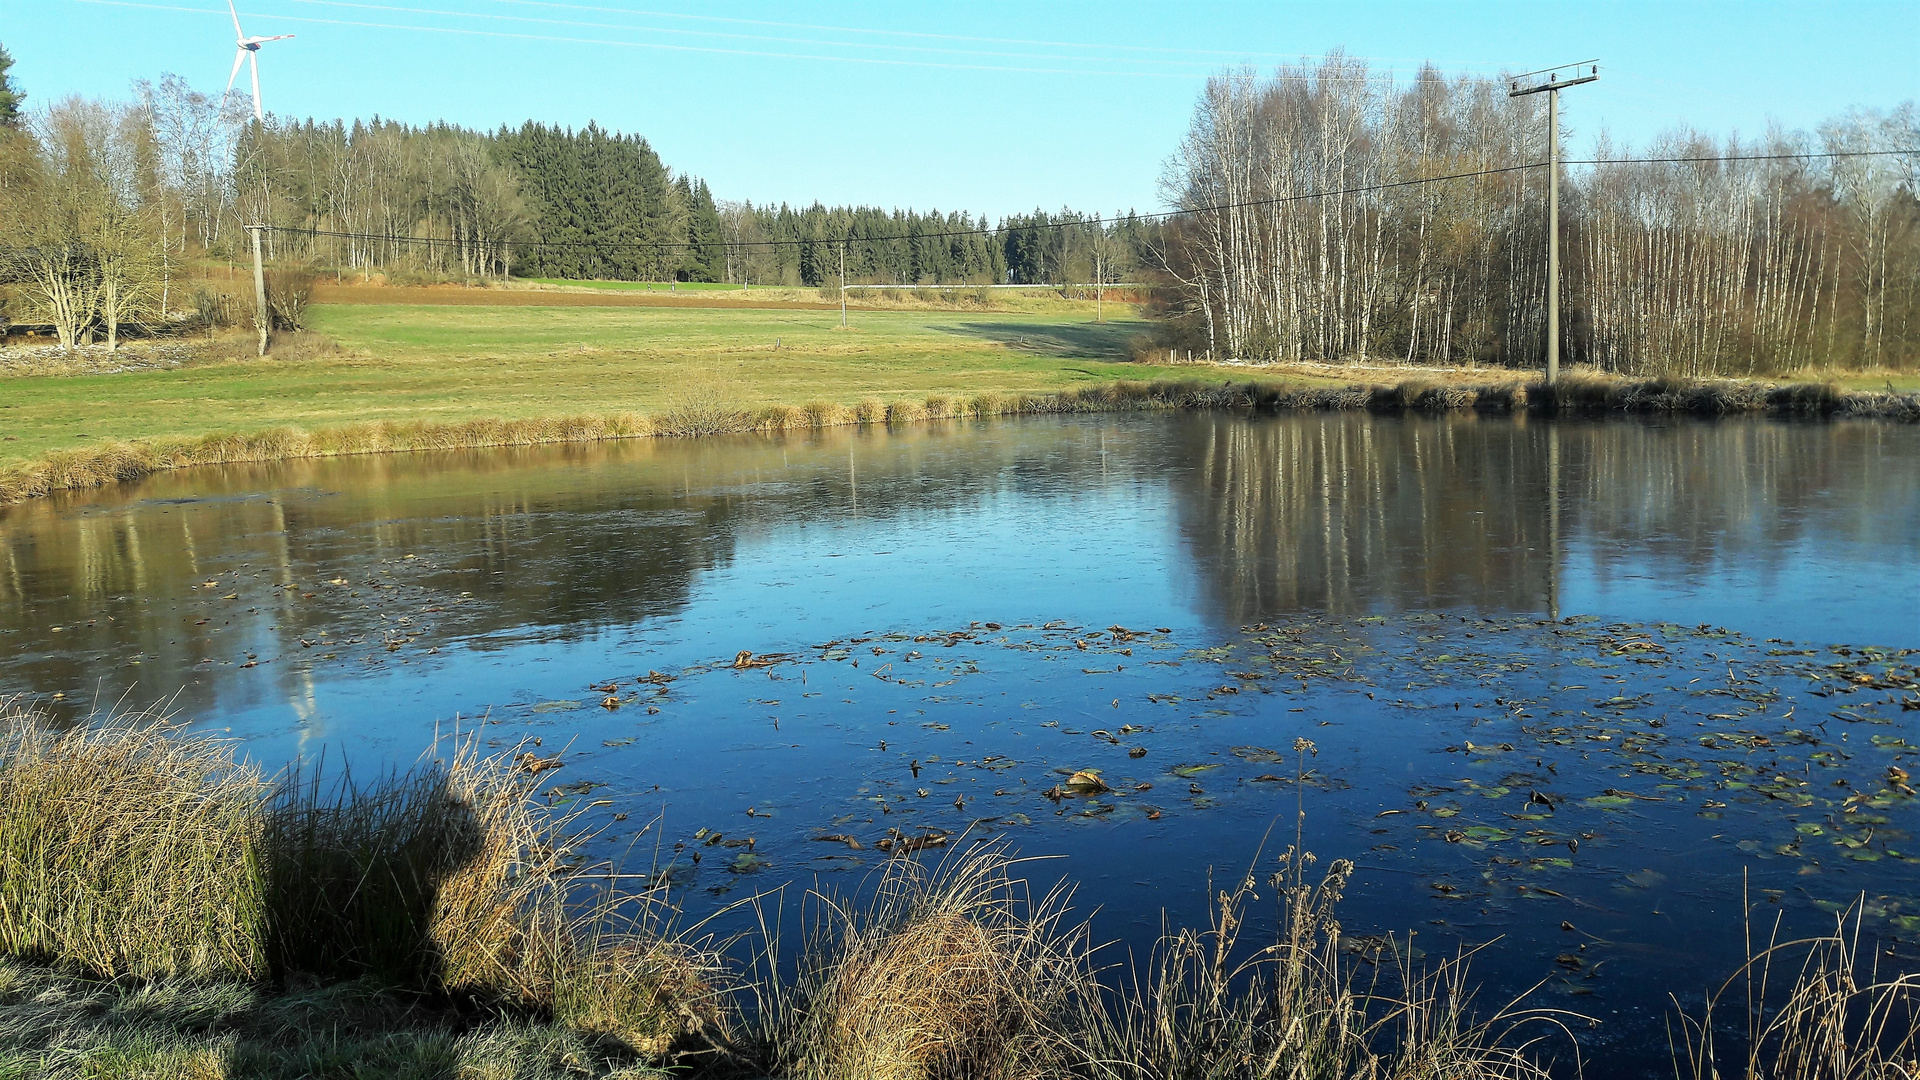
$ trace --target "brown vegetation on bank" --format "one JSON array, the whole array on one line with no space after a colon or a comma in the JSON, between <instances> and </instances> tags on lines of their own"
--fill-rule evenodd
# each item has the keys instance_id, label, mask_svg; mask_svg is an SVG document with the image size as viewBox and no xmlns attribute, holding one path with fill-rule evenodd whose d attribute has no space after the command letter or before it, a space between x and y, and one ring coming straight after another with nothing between
<instances>
[{"instance_id":1,"label":"brown vegetation on bank","mask_svg":"<svg viewBox=\"0 0 1920 1080\"><path fill-rule=\"evenodd\" d=\"M1575 1051L1562 1013L1509 1007L1476 1015L1463 961L1415 969L1390 938L1371 956L1377 971L1363 983L1335 913L1353 864L1338 859L1315 880L1312 855L1290 848L1278 872L1219 891L1209 927L1169 929L1145 964L1103 980L1085 921L1071 920L1063 886L1035 898L1000 844L957 845L935 866L900 851L882 863L864 897L809 893L798 962L783 968L777 929L757 946L757 970L730 975L723 955L645 914L654 897L582 885L622 880L581 864L572 819L547 809L511 752L483 759L463 744L444 760L361 787L294 771L268 780L217 738L183 734L150 717L112 718L65 732L14 706L0 711L0 1075L288 1077L323 1075L527 1078L693 1075L821 1080L1142 1080L1339 1077L1372 1080L1543 1080ZM1913 1075L1920 1040L1909 975L1877 980L1861 957L1858 925L1843 915L1833 936L1769 944L1676 1030L1676 1073L1701 1078L1850 1080ZM1279 918L1266 945L1247 938L1254 900L1276 893ZM1743 1001L1746 1031L1715 1018Z\"/></svg>"},{"instance_id":2,"label":"brown vegetation on bank","mask_svg":"<svg viewBox=\"0 0 1920 1080\"><path fill-rule=\"evenodd\" d=\"M309 430L291 427L121 441L50 453L32 461L0 467L0 506L64 490L83 490L192 466L392 452L587 442L653 436L698 436L740 432L778 433L854 424L869 425L1016 415L1167 409L1365 409L1382 412L1609 413L1885 419L1920 423L1920 394L1849 391L1832 384L1778 385L1754 382L1665 379L1638 381L1599 376L1566 377L1555 387L1520 381L1475 385L1410 381L1394 385L1311 386L1254 381L1217 383L1198 380L1127 381L1051 394L980 394L969 398L934 396L923 401L866 399L851 406L816 401L797 406L742 407L718 384L690 384L654 416L625 412L508 420L380 421Z\"/></svg>"},{"instance_id":3,"label":"brown vegetation on bank","mask_svg":"<svg viewBox=\"0 0 1920 1080\"><path fill-rule=\"evenodd\" d=\"M436 1000L503 1010L590 1032L636 1053L657 1054L717 1021L709 973L697 951L652 930L643 898L622 897L623 905L580 903L580 890L595 874L568 855L579 840L570 819L547 812L510 753L483 758L462 741L442 760L362 786L295 770L271 779L234 757L227 741L178 733L154 716L115 717L94 725L58 732L32 713L5 706L0 718L0 954L108 980L212 979L275 986L359 980Z\"/></svg>"}]
</instances>

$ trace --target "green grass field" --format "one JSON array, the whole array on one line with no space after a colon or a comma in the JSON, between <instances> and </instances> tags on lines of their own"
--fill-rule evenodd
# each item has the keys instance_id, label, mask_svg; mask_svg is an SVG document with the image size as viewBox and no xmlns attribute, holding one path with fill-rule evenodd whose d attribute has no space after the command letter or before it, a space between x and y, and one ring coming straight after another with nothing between
<instances>
[{"instance_id":1,"label":"green grass field","mask_svg":"<svg viewBox=\"0 0 1920 1080\"><path fill-rule=\"evenodd\" d=\"M519 280L547 285L580 287L624 291L690 292L741 291L742 285L728 283L681 282L671 286L667 283L617 280L540 278L524 278Z\"/></svg>"},{"instance_id":2,"label":"green grass field","mask_svg":"<svg viewBox=\"0 0 1920 1080\"><path fill-rule=\"evenodd\" d=\"M1127 362L1129 340L1148 329L1141 321L1113 319L1099 325L1080 312L1046 315L928 311L855 312L851 330L838 330L839 314L831 311L640 308L326 305L310 309L311 326L341 344L339 353L303 361L247 360L104 376L7 378L0 386L0 462L108 440L294 425L311 428L367 420L450 420L656 409L692 378L719 377L740 405L957 394L1039 392L1156 373Z\"/></svg>"}]
</instances>

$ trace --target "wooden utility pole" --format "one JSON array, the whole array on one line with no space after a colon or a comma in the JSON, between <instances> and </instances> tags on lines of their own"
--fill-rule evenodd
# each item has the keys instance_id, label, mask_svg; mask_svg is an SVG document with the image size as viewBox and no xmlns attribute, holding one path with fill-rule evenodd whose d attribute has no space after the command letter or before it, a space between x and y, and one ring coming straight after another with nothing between
<instances>
[{"instance_id":1,"label":"wooden utility pole","mask_svg":"<svg viewBox=\"0 0 1920 1080\"><path fill-rule=\"evenodd\" d=\"M253 259L253 271L256 299L256 316L259 335L258 355L263 356L267 354L269 342L270 318L265 285L262 249L262 237L265 227L257 224L245 226L250 235Z\"/></svg>"},{"instance_id":2,"label":"wooden utility pole","mask_svg":"<svg viewBox=\"0 0 1920 1080\"><path fill-rule=\"evenodd\" d=\"M846 271L846 253L847 241L843 239L843 243L840 250L840 303L843 329L847 328Z\"/></svg>"},{"instance_id":3,"label":"wooden utility pole","mask_svg":"<svg viewBox=\"0 0 1920 1080\"><path fill-rule=\"evenodd\" d=\"M1095 238L1096 322L1103 323L1104 252L1106 244L1106 237L1100 216L1096 215L1094 220Z\"/></svg>"},{"instance_id":4,"label":"wooden utility pole","mask_svg":"<svg viewBox=\"0 0 1920 1080\"><path fill-rule=\"evenodd\" d=\"M1510 84L1510 98L1544 92L1548 94L1549 234L1548 238L1546 380L1549 386L1557 384L1559 364L1559 215L1558 92L1564 88L1597 80L1597 61L1590 61L1532 72L1514 78ZM1563 81L1557 77L1569 69L1572 77Z\"/></svg>"}]
</instances>

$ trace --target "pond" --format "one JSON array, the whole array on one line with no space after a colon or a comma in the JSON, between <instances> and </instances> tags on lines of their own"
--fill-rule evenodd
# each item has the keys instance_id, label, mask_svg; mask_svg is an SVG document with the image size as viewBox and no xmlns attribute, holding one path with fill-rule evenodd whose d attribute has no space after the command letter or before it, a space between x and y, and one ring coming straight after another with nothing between
<instances>
[{"instance_id":1,"label":"pond","mask_svg":"<svg viewBox=\"0 0 1920 1080\"><path fill-rule=\"evenodd\" d=\"M273 767L299 755L407 765L456 727L500 748L531 738L564 761L547 794L605 828L599 853L669 877L691 917L787 881L853 888L896 846L998 836L1030 856L1035 880L1072 879L1101 939L1144 953L1163 923L1203 921L1210 885L1270 871L1299 828L1309 851L1359 864L1340 913L1355 954L1440 959L1477 946L1472 975L1489 1007L1535 985L1533 1004L1578 1011L1589 1076L1672 1075L1664 1053L1669 992L1693 1001L1744 956L1746 903L1758 932L1831 929L1834 912L1858 901L1884 966L1920 968L1920 811L1903 778L1919 756L1920 428L1869 423L1560 421L1310 414L1116 414L320 461L201 470L0 510L0 694L26 695L65 717L162 704Z\"/></svg>"}]
</instances>

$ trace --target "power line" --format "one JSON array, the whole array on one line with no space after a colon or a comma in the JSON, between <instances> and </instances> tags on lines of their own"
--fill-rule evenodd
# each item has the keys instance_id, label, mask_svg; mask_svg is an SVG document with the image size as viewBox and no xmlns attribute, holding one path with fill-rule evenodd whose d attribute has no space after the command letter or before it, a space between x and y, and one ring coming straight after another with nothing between
<instances>
[{"instance_id":1,"label":"power line","mask_svg":"<svg viewBox=\"0 0 1920 1080\"><path fill-rule=\"evenodd\" d=\"M1025 74L1182 78L1197 78L1195 73L1113 70L1089 68L1055 68L907 60L874 57L840 56L766 50L731 49L718 47L485 30L457 27L439 27L286 15L258 16L307 24L410 31L512 40L536 41L569 45L599 45L712 55L728 55L770 59L802 60L898 67L920 67L953 70L970 70ZM215 9L122 0L73 0L85 4L212 15L225 15Z\"/></svg>"},{"instance_id":2,"label":"power line","mask_svg":"<svg viewBox=\"0 0 1920 1080\"><path fill-rule=\"evenodd\" d=\"M384 29L572 45L596 45L718 55L840 63L1030 74L1198 79L1211 73L1204 70L1175 71L1133 70L1093 67L1068 68L953 62L750 49L478 29L453 26L430 26L278 14L252 14L256 18L355 28ZM1202 65L1203 61L1173 61L1123 57L1075 56L930 49L802 39L761 37L627 25L544 19L330 0L288 0L295 3L460 18L503 20L569 27L740 38L807 45L856 48L888 48L1016 59L1026 56L1042 61L1101 64L1112 63L1187 64ZM212 15L226 14L214 9L127 0L72 0L93 5ZM1396 72L1378 69L1359 77L1273 74L1272 79L1323 83L1340 82L1374 83ZM1457 75L1480 74L1472 72L1442 72Z\"/></svg>"},{"instance_id":3,"label":"power line","mask_svg":"<svg viewBox=\"0 0 1920 1080\"><path fill-rule=\"evenodd\" d=\"M488 20L604 30L642 31L651 33L818 46L1077 63L1104 63L1119 62L1199 69L1182 74L1204 74L1219 67L1221 59L1165 59L1004 51L847 40L828 40L706 30L511 15L338 0L283 0L283 2L316 6ZM702 16L683 16L716 22L796 28L841 33L896 34L917 39L954 40L1087 49L1122 48L1145 52L1162 51L1197 52L1201 50L1159 50L1148 47L1114 47L1068 42L1027 41L869 30L752 20L724 19ZM671 17L668 13L647 11L626 12L620 9L570 4L533 4L539 6L662 18ZM1394 72L1403 69L1377 68L1373 72ZM499 2L525 3L529 0L495 0ZM1222 52L1219 56L1243 55ZM1351 57L1362 62L1371 58ZM1335 77L1332 81L1351 81Z\"/></svg>"},{"instance_id":4,"label":"power line","mask_svg":"<svg viewBox=\"0 0 1920 1080\"><path fill-rule=\"evenodd\" d=\"M597 251L631 250L657 253L708 248L725 248L730 250L787 248L811 245L839 245L858 241L866 243L989 237L1003 233L1084 227L1093 223L1083 220L995 226L983 228L903 234L831 237L789 240L719 241L700 243L689 241L512 241L513 246L522 249L585 249ZM1133 215L1121 220L1148 221L1294 202L1541 168L1544 163L1526 164L1333 190L1301 193L1271 198ZM274 232L400 244L419 244L461 247L473 243L450 238L406 237L342 231L266 226Z\"/></svg>"},{"instance_id":5,"label":"power line","mask_svg":"<svg viewBox=\"0 0 1920 1080\"><path fill-rule=\"evenodd\" d=\"M1206 56L1288 58L1296 54L1218 50L1008 38L810 24L754 19L619 8L541 0L489 0L494 3L546 8L579 10L722 23L769 26L797 29L1000 44L1189 54ZM1347 56L1354 60L1418 63L1428 63L1427 58L1396 58ZM1504 63L1487 61L1437 61L1462 67L1479 66L1500 68Z\"/></svg>"},{"instance_id":6,"label":"power line","mask_svg":"<svg viewBox=\"0 0 1920 1080\"><path fill-rule=\"evenodd\" d=\"M489 20L602 30L641 31L650 33L804 45L1000 58L1073 62L1109 62L1116 58L918 46L889 43L828 40L702 30L497 14L355 2L351 0L286 0L286 2L317 6ZM1127 58L1127 62L1162 65L1209 66L1214 62L1195 60L1162 60L1142 57Z\"/></svg>"},{"instance_id":7,"label":"power line","mask_svg":"<svg viewBox=\"0 0 1920 1080\"><path fill-rule=\"evenodd\" d=\"M716 248L731 250L770 249L823 245L989 237L1005 233L1084 227L1092 223L1085 220L1065 220L968 229L903 234L830 237L787 240L724 240L701 243L685 241L510 241L518 249L664 252ZM1129 215L1119 221L1165 221L1180 217L1272 206L1315 199L1391 190L1434 183L1519 172L1546 167L1545 161L1335 189ZM1562 164L1638 164L1872 157L1920 153L1916 150L1881 150L1779 155L1723 155L1659 158L1598 159L1566 161ZM436 245L459 248L473 246L473 242L450 238L398 236L357 232L264 226L271 231L286 234L330 237L380 243Z\"/></svg>"},{"instance_id":8,"label":"power line","mask_svg":"<svg viewBox=\"0 0 1920 1080\"><path fill-rule=\"evenodd\" d=\"M1824 152L1787 154L1716 155L1685 157L1652 157L1609 159L1563 159L1563 164L1576 165L1731 162L1737 161L1805 160L1910 155L1920 155L1920 148L1867 151Z\"/></svg>"}]
</instances>

